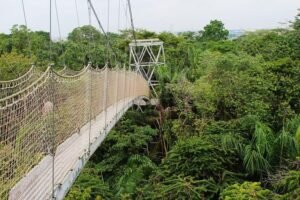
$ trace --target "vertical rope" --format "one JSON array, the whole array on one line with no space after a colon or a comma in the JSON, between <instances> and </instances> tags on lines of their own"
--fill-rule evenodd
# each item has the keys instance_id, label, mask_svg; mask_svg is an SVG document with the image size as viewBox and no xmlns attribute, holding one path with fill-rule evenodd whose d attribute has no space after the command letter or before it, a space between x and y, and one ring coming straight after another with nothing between
<instances>
[{"instance_id":1,"label":"vertical rope","mask_svg":"<svg viewBox=\"0 0 300 200\"><path fill-rule=\"evenodd\" d=\"M32 50L30 38L29 33L28 25L27 21L26 12L24 0L22 0L22 7L24 20L26 28L27 44L28 42L29 51L29 55L31 59L32 57Z\"/></svg>"},{"instance_id":2,"label":"vertical rope","mask_svg":"<svg viewBox=\"0 0 300 200\"><path fill-rule=\"evenodd\" d=\"M116 77L116 101L115 99L116 105L116 115L115 115L117 118L118 108L118 94L119 80L119 68L117 64Z\"/></svg>"},{"instance_id":3,"label":"vertical rope","mask_svg":"<svg viewBox=\"0 0 300 200\"><path fill-rule=\"evenodd\" d=\"M58 11L57 0L54 0L56 14L57 24L59 34L60 46L62 55L64 53L64 49L62 41L61 27L60 24ZM65 67L65 58L63 55L63 64Z\"/></svg>"},{"instance_id":4,"label":"vertical rope","mask_svg":"<svg viewBox=\"0 0 300 200\"><path fill-rule=\"evenodd\" d=\"M119 0L118 3L118 34L120 34L120 23L121 9L121 0Z\"/></svg>"},{"instance_id":5,"label":"vertical rope","mask_svg":"<svg viewBox=\"0 0 300 200\"><path fill-rule=\"evenodd\" d=\"M52 125L51 123L52 131L52 169L52 199L55 199L55 189L54 191L55 183L55 133L54 122L55 118L54 113L54 108L53 106L52 115ZM50 28L49 35L49 40L50 38L49 45L49 57L51 63L52 58L52 54L51 56L52 50L52 29L52 0L49 0L50 6L50 25L49 30ZM53 71L51 71L50 91L52 102L53 104L54 102L54 86Z\"/></svg>"},{"instance_id":6,"label":"vertical rope","mask_svg":"<svg viewBox=\"0 0 300 200\"><path fill-rule=\"evenodd\" d=\"M55 199L55 115L54 110L55 96L54 79L53 69L51 66L50 75L50 101L52 102L53 106L51 114L51 120L50 124L51 130L51 138L52 142L51 146L52 146L51 150L52 162L52 183L52 199Z\"/></svg>"},{"instance_id":7,"label":"vertical rope","mask_svg":"<svg viewBox=\"0 0 300 200\"><path fill-rule=\"evenodd\" d=\"M89 63L88 67L88 71L90 75L89 76L90 81L89 86L89 99L90 97L89 106L89 130L88 147L88 155L90 155L91 141L91 137L92 121L92 91L93 93L92 89L93 85L92 80L92 76L91 63Z\"/></svg>"},{"instance_id":8,"label":"vertical rope","mask_svg":"<svg viewBox=\"0 0 300 200\"><path fill-rule=\"evenodd\" d=\"M89 57L89 62L91 62L91 41L93 36L91 35L93 35L92 30L90 31L89 42L88 46L89 50L88 49ZM92 24L91 13L91 8L90 4L88 4L88 8L89 22L89 26L93 25Z\"/></svg>"},{"instance_id":9,"label":"vertical rope","mask_svg":"<svg viewBox=\"0 0 300 200\"><path fill-rule=\"evenodd\" d=\"M124 91L123 104L123 114L125 109L125 105L126 91L126 82L127 84L126 75L126 67L124 63L124 69L123 67L124 73L124 89L123 87Z\"/></svg>"},{"instance_id":10,"label":"vertical rope","mask_svg":"<svg viewBox=\"0 0 300 200\"><path fill-rule=\"evenodd\" d=\"M50 1L50 23L49 27L50 25L49 30L49 59L51 63L52 57L51 53L52 51L52 0L48 0Z\"/></svg>"},{"instance_id":11,"label":"vertical rope","mask_svg":"<svg viewBox=\"0 0 300 200\"><path fill-rule=\"evenodd\" d=\"M109 34L110 28L110 0L107 0L107 34ZM106 59L106 61L108 64L110 59L109 47L109 43L107 43Z\"/></svg>"},{"instance_id":12,"label":"vertical rope","mask_svg":"<svg viewBox=\"0 0 300 200\"><path fill-rule=\"evenodd\" d=\"M105 71L104 86L104 124L105 122L104 133L106 136L107 132L107 99L108 93L107 95L108 90L107 92L108 86L108 68L109 67L105 66Z\"/></svg>"},{"instance_id":13,"label":"vertical rope","mask_svg":"<svg viewBox=\"0 0 300 200\"><path fill-rule=\"evenodd\" d=\"M75 0L75 4L76 14L77 22L77 26L80 27L80 23L79 16L78 7L77 0Z\"/></svg>"}]
</instances>

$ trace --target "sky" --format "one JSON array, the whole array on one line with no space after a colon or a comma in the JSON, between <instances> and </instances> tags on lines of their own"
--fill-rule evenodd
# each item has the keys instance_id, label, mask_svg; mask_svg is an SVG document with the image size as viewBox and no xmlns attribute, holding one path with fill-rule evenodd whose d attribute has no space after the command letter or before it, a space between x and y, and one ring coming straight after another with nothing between
<instances>
[{"instance_id":1,"label":"sky","mask_svg":"<svg viewBox=\"0 0 300 200\"><path fill-rule=\"evenodd\" d=\"M131 0L135 28L136 27L158 32L167 31L173 32L190 31L196 31L200 30L213 19L222 20L226 28L231 30L242 29L247 30L268 29L282 27L287 27L286 22L294 19L300 7L300 0ZM127 5L127 0L91 0L105 29L116 33L119 29L130 28L130 23ZM87 0L60 0L56 0L57 4L58 15L61 32L61 37L65 38L76 27L89 24ZM25 7L27 24L30 29L35 31L40 30L49 31L49 21L50 0L23 0ZM11 28L15 24L25 24L23 15L22 4L22 0L0 0L0 32L9 33ZM53 38L60 38L59 34L55 9L55 0L52 0L52 16ZM94 16L92 16L92 25L98 27ZM76 7L77 2L79 20L77 20Z\"/></svg>"}]
</instances>

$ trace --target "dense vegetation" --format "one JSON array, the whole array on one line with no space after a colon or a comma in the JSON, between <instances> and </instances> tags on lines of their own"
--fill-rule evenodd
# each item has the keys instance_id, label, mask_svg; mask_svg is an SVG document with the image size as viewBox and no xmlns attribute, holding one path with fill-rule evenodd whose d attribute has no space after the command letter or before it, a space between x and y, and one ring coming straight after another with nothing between
<instances>
[{"instance_id":1,"label":"dense vegetation","mask_svg":"<svg viewBox=\"0 0 300 200\"><path fill-rule=\"evenodd\" d=\"M160 81L159 87L161 104L154 108L145 108L144 113L132 110L122 119L93 156L67 196L67 200L113 199L300 199L300 42L300 18L296 17L289 29L266 30L248 33L236 40L227 40L228 32L221 21L214 20L200 32L184 32L177 35L165 32L158 34L143 30L137 32L138 38L158 38L165 42L167 66L158 70L157 75ZM39 67L49 63L49 34L42 32L32 32L23 26L14 26L10 35L0 34L0 79L10 79L25 72L29 67L29 63L35 62ZM53 42L52 61L59 67L65 64L75 70L90 60L96 65L103 66L105 61L105 46L103 35L92 27L84 26L74 30L65 41ZM131 31L124 31L120 34L110 34L111 42L119 60L126 62ZM111 55L110 63L115 64L115 59Z\"/></svg>"}]
</instances>

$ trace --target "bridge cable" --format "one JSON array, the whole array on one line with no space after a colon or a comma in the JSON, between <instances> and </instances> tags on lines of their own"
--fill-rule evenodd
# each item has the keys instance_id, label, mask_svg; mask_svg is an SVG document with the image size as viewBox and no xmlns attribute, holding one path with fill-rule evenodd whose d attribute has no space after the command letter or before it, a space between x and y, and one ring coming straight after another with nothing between
<instances>
[{"instance_id":1,"label":"bridge cable","mask_svg":"<svg viewBox=\"0 0 300 200\"><path fill-rule=\"evenodd\" d=\"M88 142L88 153L90 156L91 148L91 138L92 120L92 83L93 85L92 78L92 72L90 68L89 70L89 89L89 125ZM89 61L88 65L91 69L92 62L91 49L91 41L93 37L93 35L92 30L90 31L89 44L88 42L89 50ZM89 4L88 5L88 9L89 21L89 25L91 29L92 24L91 12L91 8Z\"/></svg>"},{"instance_id":2,"label":"bridge cable","mask_svg":"<svg viewBox=\"0 0 300 200\"><path fill-rule=\"evenodd\" d=\"M118 0L118 34L120 34L120 23L121 9L121 0Z\"/></svg>"},{"instance_id":3,"label":"bridge cable","mask_svg":"<svg viewBox=\"0 0 300 200\"><path fill-rule=\"evenodd\" d=\"M51 63L52 58L52 54L51 56L52 50L52 43L51 45L52 41L51 42L52 38L52 0L48 0L50 1L50 17L49 15L50 19L49 32L49 59Z\"/></svg>"},{"instance_id":4,"label":"bridge cable","mask_svg":"<svg viewBox=\"0 0 300 200\"><path fill-rule=\"evenodd\" d=\"M133 36L135 44L135 50L136 52L137 44L137 40L135 28L134 24L132 11L131 2L130 0L127 0L128 2L129 11L130 15L131 23L132 33L133 31ZM136 88L137 80L135 77L134 82L134 88ZM141 64L137 63L138 65L136 70L135 68L136 73L137 71L140 66L139 65ZM129 63L129 67L130 65L132 63ZM139 53L140 55L140 52Z\"/></svg>"},{"instance_id":5,"label":"bridge cable","mask_svg":"<svg viewBox=\"0 0 300 200\"><path fill-rule=\"evenodd\" d=\"M80 27L80 23L79 16L78 7L77 0L75 0L75 5L76 13L77 23L78 27Z\"/></svg>"},{"instance_id":6,"label":"bridge cable","mask_svg":"<svg viewBox=\"0 0 300 200\"><path fill-rule=\"evenodd\" d=\"M124 9L125 20L124 29L127 30L128 30L128 10L127 12L128 8L127 10L128 6L127 1L125 0L127 2L125 2L122 0L121 0L123 9ZM126 55L125 60L125 64L128 60L128 57ZM124 52L126 52L128 47L126 46L125 45Z\"/></svg>"},{"instance_id":7,"label":"bridge cable","mask_svg":"<svg viewBox=\"0 0 300 200\"><path fill-rule=\"evenodd\" d=\"M131 26L133 34L133 36L136 46L137 44L137 40L136 33L134 25L133 16L132 11L131 4L130 0L126 0L128 1L129 12L130 14Z\"/></svg>"},{"instance_id":8,"label":"bridge cable","mask_svg":"<svg viewBox=\"0 0 300 200\"><path fill-rule=\"evenodd\" d=\"M116 53L112 47L111 43L110 42L109 36L108 35L104 29L102 24L97 14L97 12L96 12L91 0L88 0L88 2L94 15L99 26L99 27L103 33L106 40L107 47L109 47L112 51L112 52L117 59L117 55Z\"/></svg>"},{"instance_id":9,"label":"bridge cable","mask_svg":"<svg viewBox=\"0 0 300 200\"><path fill-rule=\"evenodd\" d=\"M92 61L91 56L91 42L93 35L92 30L90 30L90 32L88 42L88 50L89 58L89 62L92 62L91 59ZM89 25L91 28L92 24L91 11L91 7L88 3L88 15Z\"/></svg>"},{"instance_id":10,"label":"bridge cable","mask_svg":"<svg viewBox=\"0 0 300 200\"><path fill-rule=\"evenodd\" d=\"M107 0L107 33L109 36L110 26L110 0ZM106 58L107 56L107 60L111 60L110 57L109 48L107 48L107 52L105 53L107 53Z\"/></svg>"},{"instance_id":11,"label":"bridge cable","mask_svg":"<svg viewBox=\"0 0 300 200\"><path fill-rule=\"evenodd\" d=\"M60 24L59 17L57 4L57 0L54 0L56 15L58 29L59 35L60 45L62 54L64 54L64 49L62 41L61 27ZM65 62L65 56L63 56L63 63L64 67L66 65Z\"/></svg>"},{"instance_id":12,"label":"bridge cable","mask_svg":"<svg viewBox=\"0 0 300 200\"><path fill-rule=\"evenodd\" d=\"M55 199L55 193L54 189L55 185L55 134L54 121L55 123L54 109L52 112L52 148L51 152L52 156L52 177L51 175L52 181L51 179L52 185L52 199ZM50 17L49 22L50 20L49 29L49 59L51 63L52 57L52 36L52 0L49 0L50 5L50 9L49 11ZM51 99L54 104L54 82L50 83L51 96ZM53 77L49 80L53 81ZM50 65L51 67L51 64Z\"/></svg>"},{"instance_id":13,"label":"bridge cable","mask_svg":"<svg viewBox=\"0 0 300 200\"><path fill-rule=\"evenodd\" d=\"M81 30L80 29L80 19L78 9L78 4L77 0L74 1L75 5L76 16L77 22L77 27L79 31L79 42L82 44L84 44ZM80 53L84 54L84 50L80 48ZM85 62L84 57L82 60L84 66Z\"/></svg>"},{"instance_id":14,"label":"bridge cable","mask_svg":"<svg viewBox=\"0 0 300 200\"><path fill-rule=\"evenodd\" d=\"M22 7L24 20L26 28L27 44L28 42L29 50L29 57L32 58L32 49L30 37L29 32L27 20L25 5L24 0L22 0Z\"/></svg>"}]
</instances>

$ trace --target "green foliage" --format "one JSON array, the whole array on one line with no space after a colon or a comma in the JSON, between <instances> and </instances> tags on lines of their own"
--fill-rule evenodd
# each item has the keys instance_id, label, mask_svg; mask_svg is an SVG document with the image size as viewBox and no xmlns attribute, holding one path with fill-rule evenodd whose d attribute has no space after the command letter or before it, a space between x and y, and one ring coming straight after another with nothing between
<instances>
[{"instance_id":1,"label":"green foliage","mask_svg":"<svg viewBox=\"0 0 300 200\"><path fill-rule=\"evenodd\" d=\"M125 194L127 194L127 196L129 196L133 195L136 191L138 185L145 179L149 176L156 167L155 165L148 157L144 156L136 155L132 155L128 160L127 164L123 172L123 174L120 178L116 186L117 196L121 196Z\"/></svg>"},{"instance_id":2,"label":"green foliage","mask_svg":"<svg viewBox=\"0 0 300 200\"><path fill-rule=\"evenodd\" d=\"M298 31L300 30L300 9L298 9L299 13L298 14L295 18L295 20L292 25L293 25L293 28Z\"/></svg>"},{"instance_id":3,"label":"green foliage","mask_svg":"<svg viewBox=\"0 0 300 200\"><path fill-rule=\"evenodd\" d=\"M100 171L94 166L87 166L81 173L81 174L75 183L65 199L68 200L80 200L101 199L111 199L113 195L109 188L108 184L101 180L101 171Z\"/></svg>"},{"instance_id":4,"label":"green foliage","mask_svg":"<svg viewBox=\"0 0 300 200\"><path fill-rule=\"evenodd\" d=\"M299 199L298 161L300 142L300 88L299 84L300 70L300 49L299 16L292 23L293 29L289 30L281 29L250 32L235 40L227 40L228 32L221 21L214 20L199 32L184 32L177 35L169 32L156 33L145 30L137 30L137 39L158 38L164 42L167 65L157 70L155 74L160 83L158 87L161 103L154 111L146 109L144 113L129 111L110 133L82 173L69 193L67 199L221 199ZM50 38L48 32L34 32L23 26L14 26L9 34L0 34L0 80L12 79L26 72L33 61L38 65L46 66L49 62L49 48ZM105 56L106 49L103 35L96 29L90 26L83 26L73 30L65 41L52 42L52 61L58 67L65 64L72 69L78 70L89 61L100 67L105 64ZM132 37L132 30L122 30L121 34L109 33L110 41L117 55L117 60L124 62L128 59L128 45ZM281 196L261 187L259 181L264 182L283 168L290 172L268 186L283 195ZM9 152L13 151L13 147L0 144L0 154L7 156ZM19 139L15 145L19 149L22 145ZM5 162L4 167L12 164ZM19 138L23 137L20 131Z\"/></svg>"},{"instance_id":5,"label":"green foliage","mask_svg":"<svg viewBox=\"0 0 300 200\"><path fill-rule=\"evenodd\" d=\"M274 187L275 191L279 193L284 194L292 192L297 189L300 188L300 171L288 171L287 173L283 175L283 177L271 185Z\"/></svg>"},{"instance_id":6,"label":"green foliage","mask_svg":"<svg viewBox=\"0 0 300 200\"><path fill-rule=\"evenodd\" d=\"M256 182L245 182L241 184L235 184L228 187L224 190L222 191L221 195L221 199L226 200L256 200L279 199L279 197L270 191L271 190L263 189L260 185L260 183Z\"/></svg>"},{"instance_id":7,"label":"green foliage","mask_svg":"<svg viewBox=\"0 0 300 200\"><path fill-rule=\"evenodd\" d=\"M32 60L31 59L21 55L14 52L9 54L6 53L0 56L0 80L10 80L20 76L24 74L30 69L32 62Z\"/></svg>"},{"instance_id":8,"label":"green foliage","mask_svg":"<svg viewBox=\"0 0 300 200\"><path fill-rule=\"evenodd\" d=\"M215 196L219 189L217 185L213 179L205 180L197 180L190 176L185 177L181 176L173 176L167 177L164 181L157 183L159 184L147 185L141 190L139 195L137 199L182 199L180 200L187 199L210 199Z\"/></svg>"},{"instance_id":9,"label":"green foliage","mask_svg":"<svg viewBox=\"0 0 300 200\"><path fill-rule=\"evenodd\" d=\"M276 145L278 145L280 150L279 157L280 155L280 159L285 158L290 158L295 159L296 156L298 152L298 145L296 140L294 136L295 135L292 135L286 131L284 130L282 130L282 131L276 140Z\"/></svg>"},{"instance_id":10,"label":"green foliage","mask_svg":"<svg viewBox=\"0 0 300 200\"><path fill-rule=\"evenodd\" d=\"M192 176L198 179L208 179L211 177L218 181L224 171L231 165L232 159L229 154L228 154L213 142L209 140L212 138L200 137L192 137L187 139L178 141L178 142L168 153L167 158L163 161L163 166L165 170L166 176L175 175L179 175L183 174L185 176Z\"/></svg>"},{"instance_id":11,"label":"green foliage","mask_svg":"<svg viewBox=\"0 0 300 200\"><path fill-rule=\"evenodd\" d=\"M235 135L231 133L228 133L221 136L221 145L224 150L228 152L231 151L237 152L237 154L241 155L243 151L244 146L243 145L243 138L239 137L239 135Z\"/></svg>"},{"instance_id":12,"label":"green foliage","mask_svg":"<svg viewBox=\"0 0 300 200\"><path fill-rule=\"evenodd\" d=\"M156 168L156 166L147 155L149 155L149 143L156 136L157 132L148 125L142 120L146 114L142 114L135 111L128 111L125 118L123 118L109 134L104 142L91 158L91 161L79 177L74 186L68 195L68 199L110 199L114 198L119 199L133 198L137 191L138 186L144 182L144 180L148 178Z\"/></svg>"},{"instance_id":13,"label":"green foliage","mask_svg":"<svg viewBox=\"0 0 300 200\"><path fill-rule=\"evenodd\" d=\"M260 55L262 55L264 59L268 61L288 57L292 51L291 47L289 43L289 39L286 34L283 33L287 31L278 30L280 31L274 30L270 30L272 31L258 31L253 33L251 32L242 37L237 40L237 46L242 50L253 56Z\"/></svg>"},{"instance_id":14,"label":"green foliage","mask_svg":"<svg viewBox=\"0 0 300 200\"><path fill-rule=\"evenodd\" d=\"M209 24L204 27L204 30L202 34L201 39L206 40L211 40L215 41L227 39L228 35L229 35L229 31L225 29L224 25L221 21L217 20L212 20Z\"/></svg>"},{"instance_id":15,"label":"green foliage","mask_svg":"<svg viewBox=\"0 0 300 200\"><path fill-rule=\"evenodd\" d=\"M251 141L245 148L243 157L244 156L243 160L245 168L250 175L257 174L261 174L269 170L270 166L270 163L269 163L271 156L273 152L272 146L274 141L274 137L272 131L269 127L264 124L257 122L255 126L255 130Z\"/></svg>"}]
</instances>

